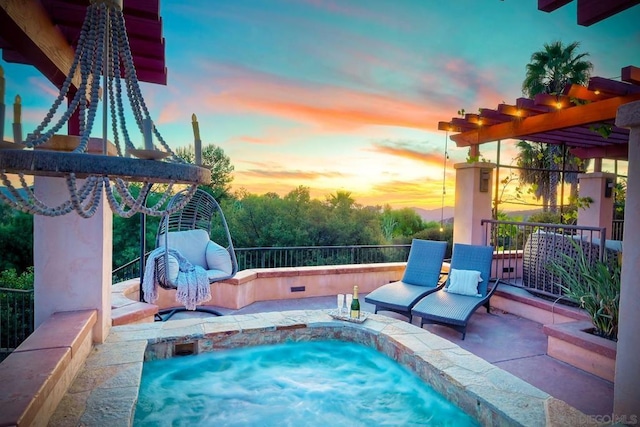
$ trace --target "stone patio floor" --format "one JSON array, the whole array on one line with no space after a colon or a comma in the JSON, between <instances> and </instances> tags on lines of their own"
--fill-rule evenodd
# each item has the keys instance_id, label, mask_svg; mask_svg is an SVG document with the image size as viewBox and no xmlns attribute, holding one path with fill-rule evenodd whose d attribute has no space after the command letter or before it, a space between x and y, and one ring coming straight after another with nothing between
<instances>
[{"instance_id":1,"label":"stone patio floor","mask_svg":"<svg viewBox=\"0 0 640 427\"><path fill-rule=\"evenodd\" d=\"M613 410L613 383L576 368L546 355L547 338L543 332L541 324L507 313L494 309L490 315L482 307L473 316L468 326L465 340L461 340L461 334L451 329L436 325L425 325L424 328L456 344L498 367L522 379L558 399L562 400L588 415L611 415ZM222 314L245 314L303 309L330 309L335 307L335 297L314 297L308 298L267 301L258 302L238 310L232 310L217 308ZM184 312L173 315L172 319L184 318L188 316L208 316L204 313ZM361 307L363 311L373 312L374 307L364 302L364 296L361 296ZM399 319L408 320L399 314L388 312L379 312L381 314ZM419 324L419 319L414 319L414 323Z\"/></svg>"}]
</instances>

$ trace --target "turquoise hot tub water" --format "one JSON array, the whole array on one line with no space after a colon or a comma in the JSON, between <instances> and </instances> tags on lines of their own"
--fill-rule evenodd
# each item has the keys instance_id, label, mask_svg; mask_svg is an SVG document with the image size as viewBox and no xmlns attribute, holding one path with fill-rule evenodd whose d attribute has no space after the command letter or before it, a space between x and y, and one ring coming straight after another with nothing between
<instances>
[{"instance_id":1,"label":"turquoise hot tub water","mask_svg":"<svg viewBox=\"0 0 640 427\"><path fill-rule=\"evenodd\" d=\"M363 345L342 341L309 341L277 344L218 351L196 355L145 362L134 422L135 426L372 426L474 426L478 424L470 417L435 391L416 375L385 355Z\"/></svg>"}]
</instances>

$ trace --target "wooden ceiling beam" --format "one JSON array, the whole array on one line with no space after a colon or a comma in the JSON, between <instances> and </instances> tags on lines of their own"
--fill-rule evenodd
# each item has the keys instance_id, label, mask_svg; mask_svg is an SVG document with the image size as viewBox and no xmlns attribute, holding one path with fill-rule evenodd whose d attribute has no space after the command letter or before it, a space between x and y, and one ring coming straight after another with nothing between
<instances>
[{"instance_id":1,"label":"wooden ceiling beam","mask_svg":"<svg viewBox=\"0 0 640 427\"><path fill-rule=\"evenodd\" d=\"M159 0L138 0L134 2L130 1L124 1L123 10L124 15L133 15L143 17L149 19L160 19L159 13L160 5ZM86 0L82 0L83 2Z\"/></svg>"},{"instance_id":2,"label":"wooden ceiling beam","mask_svg":"<svg viewBox=\"0 0 640 427\"><path fill-rule=\"evenodd\" d=\"M480 126L476 123L471 123L468 121L462 118L453 118L451 121L452 125L462 129L463 132L475 129L478 129Z\"/></svg>"},{"instance_id":3,"label":"wooden ceiling beam","mask_svg":"<svg viewBox=\"0 0 640 427\"><path fill-rule=\"evenodd\" d=\"M594 131L586 128L574 127L575 128L570 128L547 132L546 135L548 135L562 139L569 144L570 141L577 142L587 142L600 145L622 143L628 142L629 134L612 134L606 138Z\"/></svg>"},{"instance_id":4,"label":"wooden ceiling beam","mask_svg":"<svg viewBox=\"0 0 640 427\"><path fill-rule=\"evenodd\" d=\"M534 98L534 105L542 105L558 109L566 108L572 105L569 97L565 95L536 94Z\"/></svg>"},{"instance_id":5,"label":"wooden ceiling beam","mask_svg":"<svg viewBox=\"0 0 640 427\"><path fill-rule=\"evenodd\" d=\"M589 26L610 17L627 9L633 6L640 4L640 0L578 0L577 15L577 21L579 25Z\"/></svg>"},{"instance_id":6,"label":"wooden ceiling beam","mask_svg":"<svg viewBox=\"0 0 640 427\"><path fill-rule=\"evenodd\" d=\"M540 138L548 140L550 142L561 143L565 143L570 146L582 146L586 145L597 146L608 145L606 144L614 145L628 142L628 138L616 139L611 138L605 140L602 136L593 134L591 135L584 135L568 132L552 131L554 132L548 132L528 135L522 138L523 139L527 140L535 138L540 139Z\"/></svg>"},{"instance_id":7,"label":"wooden ceiling beam","mask_svg":"<svg viewBox=\"0 0 640 427\"><path fill-rule=\"evenodd\" d=\"M518 98L516 101L516 107L521 110L525 110L537 113L547 113L556 109L545 105L537 104L534 100L527 98Z\"/></svg>"},{"instance_id":8,"label":"wooden ceiling beam","mask_svg":"<svg viewBox=\"0 0 640 427\"><path fill-rule=\"evenodd\" d=\"M529 135L525 138L522 138L527 141L531 141L541 143L549 144L560 145L564 144L570 147L594 147L601 146L601 143L592 141L574 138L567 138L563 136L550 134L551 133L543 133L541 134L535 134Z\"/></svg>"},{"instance_id":9,"label":"wooden ceiling beam","mask_svg":"<svg viewBox=\"0 0 640 427\"><path fill-rule=\"evenodd\" d=\"M613 145L594 147L583 147L570 149L569 151L575 156L582 159L600 158L617 159L621 159L625 160L628 159L628 143L626 144Z\"/></svg>"},{"instance_id":10,"label":"wooden ceiling beam","mask_svg":"<svg viewBox=\"0 0 640 427\"><path fill-rule=\"evenodd\" d=\"M18 51L26 62L35 66L44 76L58 87L61 87L73 63L74 53L73 49L65 39L61 32L53 23L39 1L35 0L0 0L0 31L5 39L10 36L14 50ZM79 70L72 80L72 91L76 90L80 83Z\"/></svg>"},{"instance_id":11,"label":"wooden ceiling beam","mask_svg":"<svg viewBox=\"0 0 640 427\"><path fill-rule=\"evenodd\" d=\"M565 89L565 93L569 98L573 98L585 101L597 101L609 97L603 93L596 94L595 92L590 90L586 87L581 85L575 84L571 84Z\"/></svg>"},{"instance_id":12,"label":"wooden ceiling beam","mask_svg":"<svg viewBox=\"0 0 640 427\"><path fill-rule=\"evenodd\" d=\"M624 96L624 95L640 93L640 86L624 82L612 80L600 77L593 77L589 79L588 89L597 93L605 93L617 96Z\"/></svg>"},{"instance_id":13,"label":"wooden ceiling beam","mask_svg":"<svg viewBox=\"0 0 640 427\"><path fill-rule=\"evenodd\" d=\"M438 130L452 132L462 132L463 130L457 126L456 127L453 123L449 122L440 121L439 123L438 121Z\"/></svg>"},{"instance_id":14,"label":"wooden ceiling beam","mask_svg":"<svg viewBox=\"0 0 640 427\"><path fill-rule=\"evenodd\" d=\"M640 0L578 0L577 11L577 24L585 26L589 26L612 16L640 3ZM538 9L547 12L552 12L567 4L574 0L538 0Z\"/></svg>"},{"instance_id":15,"label":"wooden ceiling beam","mask_svg":"<svg viewBox=\"0 0 640 427\"><path fill-rule=\"evenodd\" d=\"M159 8L159 0L125 0L123 6L123 13L127 14L138 15L151 19L158 16ZM53 6L62 5L66 6L71 4L79 7L85 10L89 4L89 0L47 0L46 3Z\"/></svg>"},{"instance_id":16,"label":"wooden ceiling beam","mask_svg":"<svg viewBox=\"0 0 640 427\"><path fill-rule=\"evenodd\" d=\"M510 121L514 119L514 117L510 115L500 113L499 111L485 108L481 108L480 111L480 116L484 119L489 119L493 122L505 122Z\"/></svg>"},{"instance_id":17,"label":"wooden ceiling beam","mask_svg":"<svg viewBox=\"0 0 640 427\"><path fill-rule=\"evenodd\" d=\"M552 12L569 3L574 0L538 0L538 9L545 12Z\"/></svg>"},{"instance_id":18,"label":"wooden ceiling beam","mask_svg":"<svg viewBox=\"0 0 640 427\"><path fill-rule=\"evenodd\" d=\"M159 14L159 0L129 0L124 2L123 12L129 41L136 68L139 62L145 68L152 68L159 77L154 77L154 84L159 80L166 82L166 76L163 77L159 74L166 73L165 64L165 42L162 36L162 20ZM78 39L80 30L86 16L88 4L87 0L46 0L42 3L51 17L53 23L59 27L67 39L73 43ZM153 66L149 66L153 60L161 60Z\"/></svg>"},{"instance_id":19,"label":"wooden ceiling beam","mask_svg":"<svg viewBox=\"0 0 640 427\"><path fill-rule=\"evenodd\" d=\"M167 85L167 71L166 66L162 71L158 69L147 69L143 68L139 69L136 68L136 73L139 81L150 83L154 84Z\"/></svg>"},{"instance_id":20,"label":"wooden ceiling beam","mask_svg":"<svg viewBox=\"0 0 640 427\"><path fill-rule=\"evenodd\" d=\"M629 102L640 100L640 93L626 96L611 98L596 102L523 118L491 126L484 126L475 130L470 130L450 137L460 147L468 146L510 138L523 138L527 135L541 133L571 127L606 121L615 118L619 106Z\"/></svg>"},{"instance_id":21,"label":"wooden ceiling beam","mask_svg":"<svg viewBox=\"0 0 640 427\"><path fill-rule=\"evenodd\" d=\"M632 66L628 66L621 69L621 79L622 81L636 85L640 85L640 68Z\"/></svg>"},{"instance_id":22,"label":"wooden ceiling beam","mask_svg":"<svg viewBox=\"0 0 640 427\"><path fill-rule=\"evenodd\" d=\"M533 112L518 108L518 105L498 104L498 113L518 118L526 117L537 114Z\"/></svg>"}]
</instances>

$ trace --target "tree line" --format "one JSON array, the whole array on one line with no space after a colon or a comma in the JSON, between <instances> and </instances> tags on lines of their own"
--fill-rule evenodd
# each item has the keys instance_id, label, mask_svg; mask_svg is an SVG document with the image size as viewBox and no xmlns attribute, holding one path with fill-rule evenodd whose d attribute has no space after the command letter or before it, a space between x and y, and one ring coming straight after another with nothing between
<instances>
[{"instance_id":1,"label":"tree line","mask_svg":"<svg viewBox=\"0 0 640 427\"><path fill-rule=\"evenodd\" d=\"M206 191L216 194L228 224L235 247L343 246L348 245L377 245L410 243L412 238L426 238L434 240L452 240L452 228L449 224L441 231L438 222L426 222L411 208L393 209L389 206L363 206L357 203L349 191L340 191L326 196L324 200L311 198L309 187L299 186L283 196L273 193L258 195L243 191L231 194L228 187L229 182L222 179L211 185L201 187ZM16 210L4 204L0 204L0 246L3 254L0 258L0 271L13 270L19 274L29 270L33 265L33 216ZM116 268L136 259L140 254L141 219L139 213L128 219L113 214L113 267ZM147 251L154 248L159 218L147 216L145 230ZM153 205L161 198L161 192L152 192L148 198L147 205ZM212 236L221 233L221 223L213 222Z\"/></svg>"}]
</instances>

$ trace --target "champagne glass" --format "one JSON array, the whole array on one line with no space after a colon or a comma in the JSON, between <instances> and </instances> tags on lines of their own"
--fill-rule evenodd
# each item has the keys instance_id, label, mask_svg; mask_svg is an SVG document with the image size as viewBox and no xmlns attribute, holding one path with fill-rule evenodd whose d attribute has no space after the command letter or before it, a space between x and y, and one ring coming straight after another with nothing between
<instances>
[{"instance_id":1,"label":"champagne glass","mask_svg":"<svg viewBox=\"0 0 640 427\"><path fill-rule=\"evenodd\" d=\"M337 303L338 311L338 315L341 315L345 300L345 295L343 294L338 294L337 297Z\"/></svg>"},{"instance_id":2,"label":"champagne glass","mask_svg":"<svg viewBox=\"0 0 640 427\"><path fill-rule=\"evenodd\" d=\"M345 296L346 302L346 306L347 314L349 314L351 307L353 296L352 294L346 294Z\"/></svg>"}]
</instances>

